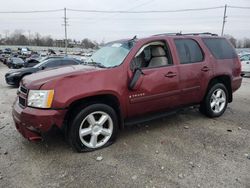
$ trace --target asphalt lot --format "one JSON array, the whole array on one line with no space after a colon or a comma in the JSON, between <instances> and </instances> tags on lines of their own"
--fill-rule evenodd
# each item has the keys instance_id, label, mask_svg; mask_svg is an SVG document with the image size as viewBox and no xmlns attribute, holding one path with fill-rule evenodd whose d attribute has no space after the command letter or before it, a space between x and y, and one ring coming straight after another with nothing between
<instances>
[{"instance_id":1,"label":"asphalt lot","mask_svg":"<svg viewBox=\"0 0 250 188\"><path fill-rule=\"evenodd\" d=\"M250 187L250 78L244 78L242 86L234 95L234 102L230 104L224 115L220 118L210 119L200 114L197 109L191 108L175 115L140 125L126 127L119 135L116 143L107 148L89 153L75 153L64 140L62 134L57 131L49 132L43 142L37 143L28 142L15 129L11 114L11 107L16 95L16 89L5 84L4 75L9 69L0 63L0 187L10 188L17 187L106 187L233 187ZM99 156L104 158L100 161L95 160Z\"/></svg>"}]
</instances>

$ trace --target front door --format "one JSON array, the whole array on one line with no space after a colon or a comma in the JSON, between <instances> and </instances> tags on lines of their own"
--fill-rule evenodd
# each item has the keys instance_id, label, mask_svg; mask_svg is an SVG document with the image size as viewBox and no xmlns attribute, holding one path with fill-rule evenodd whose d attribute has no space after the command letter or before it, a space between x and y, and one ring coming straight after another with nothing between
<instances>
[{"instance_id":1,"label":"front door","mask_svg":"<svg viewBox=\"0 0 250 188\"><path fill-rule=\"evenodd\" d=\"M165 42L160 41L158 42L153 42L142 47L139 54L137 54L135 58L140 58L140 66L143 73L140 78L141 79L140 84L135 90L129 91L128 96L128 116L131 117L138 116L147 113L155 112L169 109L173 108L178 104L179 100L179 77L177 67L173 62L169 51L167 46Z\"/></svg>"}]
</instances>

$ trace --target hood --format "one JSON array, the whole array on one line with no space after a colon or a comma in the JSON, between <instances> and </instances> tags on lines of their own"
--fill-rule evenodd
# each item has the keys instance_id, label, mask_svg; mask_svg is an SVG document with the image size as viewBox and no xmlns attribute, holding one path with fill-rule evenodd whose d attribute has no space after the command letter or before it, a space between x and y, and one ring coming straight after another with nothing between
<instances>
[{"instance_id":1,"label":"hood","mask_svg":"<svg viewBox=\"0 0 250 188\"><path fill-rule=\"evenodd\" d=\"M92 66L78 65L74 65L72 66L67 66L59 68L49 69L37 72L37 73L26 76L22 81L22 84L28 88L31 89L38 89L44 84L48 82L62 78L69 76L73 76L91 72L98 71L102 69Z\"/></svg>"},{"instance_id":2,"label":"hood","mask_svg":"<svg viewBox=\"0 0 250 188\"><path fill-rule=\"evenodd\" d=\"M19 65L20 64L21 65L26 63L24 61L20 61L12 60L13 65L14 64L18 64Z\"/></svg>"},{"instance_id":3,"label":"hood","mask_svg":"<svg viewBox=\"0 0 250 188\"><path fill-rule=\"evenodd\" d=\"M6 74L10 74L18 72L25 73L31 72L29 73L35 72L33 71L37 69L36 68L30 67L28 68L23 68L15 70L10 71Z\"/></svg>"}]
</instances>

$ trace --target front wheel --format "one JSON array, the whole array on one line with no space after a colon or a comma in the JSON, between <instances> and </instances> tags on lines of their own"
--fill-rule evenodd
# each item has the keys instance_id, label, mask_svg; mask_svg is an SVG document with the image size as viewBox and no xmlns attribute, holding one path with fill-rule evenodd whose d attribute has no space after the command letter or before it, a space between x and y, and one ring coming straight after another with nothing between
<instances>
[{"instance_id":1,"label":"front wheel","mask_svg":"<svg viewBox=\"0 0 250 188\"><path fill-rule=\"evenodd\" d=\"M70 140L72 145L78 152L91 151L105 147L113 143L115 139L117 132L118 122L116 113L113 108L107 105L103 104L94 104L89 106L88 106L83 109L79 111L73 120L70 129Z\"/></svg>"},{"instance_id":2,"label":"front wheel","mask_svg":"<svg viewBox=\"0 0 250 188\"><path fill-rule=\"evenodd\" d=\"M201 104L200 109L201 112L209 117L218 117L222 115L225 111L227 107L228 101L228 91L224 84L220 83L217 83L210 88L204 100Z\"/></svg>"}]
</instances>

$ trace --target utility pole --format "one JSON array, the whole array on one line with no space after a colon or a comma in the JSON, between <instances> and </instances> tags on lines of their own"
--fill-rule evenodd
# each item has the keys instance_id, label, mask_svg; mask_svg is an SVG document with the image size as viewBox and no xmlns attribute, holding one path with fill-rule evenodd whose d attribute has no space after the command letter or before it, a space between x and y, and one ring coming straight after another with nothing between
<instances>
[{"instance_id":1,"label":"utility pole","mask_svg":"<svg viewBox=\"0 0 250 188\"><path fill-rule=\"evenodd\" d=\"M224 11L223 21L222 26L221 36L225 35L224 34L224 29L226 21L227 15L226 16L227 10L227 4L225 4Z\"/></svg>"},{"instance_id":2,"label":"utility pole","mask_svg":"<svg viewBox=\"0 0 250 188\"><path fill-rule=\"evenodd\" d=\"M30 46L31 44L31 33L29 29L28 31L28 40Z\"/></svg>"},{"instance_id":3,"label":"utility pole","mask_svg":"<svg viewBox=\"0 0 250 188\"><path fill-rule=\"evenodd\" d=\"M68 17L67 19L67 11L65 7L64 9L64 22L63 26L65 27L65 53L67 56L68 50L68 46L67 31L67 25L68 27L67 21Z\"/></svg>"}]
</instances>

